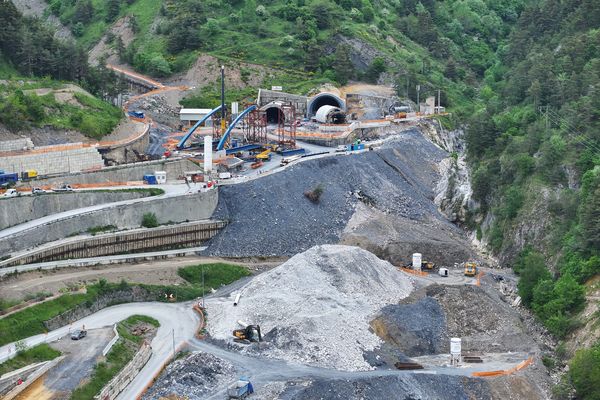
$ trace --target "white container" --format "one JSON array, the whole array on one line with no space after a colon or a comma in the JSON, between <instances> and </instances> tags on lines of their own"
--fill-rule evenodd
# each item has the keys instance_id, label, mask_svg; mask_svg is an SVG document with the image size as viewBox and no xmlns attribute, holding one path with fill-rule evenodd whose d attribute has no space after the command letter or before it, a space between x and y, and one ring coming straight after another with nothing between
<instances>
[{"instance_id":1,"label":"white container","mask_svg":"<svg viewBox=\"0 0 600 400\"><path fill-rule=\"evenodd\" d=\"M229 172L221 172L223 173L219 173L218 177L220 178L218 179L230 179L231 177L231 173Z\"/></svg>"},{"instance_id":2,"label":"white container","mask_svg":"<svg viewBox=\"0 0 600 400\"><path fill-rule=\"evenodd\" d=\"M440 268L438 272L440 276L444 277L448 277L449 275L448 269L446 268Z\"/></svg>"},{"instance_id":3,"label":"white container","mask_svg":"<svg viewBox=\"0 0 600 400\"><path fill-rule=\"evenodd\" d=\"M460 356L461 354L461 338L451 338L450 349L451 354L453 355Z\"/></svg>"},{"instance_id":4,"label":"white container","mask_svg":"<svg viewBox=\"0 0 600 400\"><path fill-rule=\"evenodd\" d=\"M167 180L166 173L165 171L155 171L154 174L156 178L157 184L165 184Z\"/></svg>"},{"instance_id":5,"label":"white container","mask_svg":"<svg viewBox=\"0 0 600 400\"><path fill-rule=\"evenodd\" d=\"M418 269L422 268L421 267L422 259L422 254L420 253L414 253L412 256L412 264L413 268Z\"/></svg>"}]
</instances>

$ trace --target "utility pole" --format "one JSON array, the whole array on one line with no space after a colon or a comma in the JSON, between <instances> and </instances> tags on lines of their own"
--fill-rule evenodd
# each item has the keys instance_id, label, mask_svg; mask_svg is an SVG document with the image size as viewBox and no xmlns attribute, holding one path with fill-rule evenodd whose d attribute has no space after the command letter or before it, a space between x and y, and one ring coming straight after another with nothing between
<instances>
[{"instance_id":1,"label":"utility pole","mask_svg":"<svg viewBox=\"0 0 600 400\"><path fill-rule=\"evenodd\" d=\"M224 73L224 65L222 65L221 68L221 135L223 135L225 131L226 118L225 105L225 94Z\"/></svg>"},{"instance_id":2,"label":"utility pole","mask_svg":"<svg viewBox=\"0 0 600 400\"><path fill-rule=\"evenodd\" d=\"M438 104L437 113L440 113L441 107L441 90L438 89Z\"/></svg>"},{"instance_id":3,"label":"utility pole","mask_svg":"<svg viewBox=\"0 0 600 400\"><path fill-rule=\"evenodd\" d=\"M175 342L174 327L172 330L172 346L173 354L173 358L175 358Z\"/></svg>"},{"instance_id":4,"label":"utility pole","mask_svg":"<svg viewBox=\"0 0 600 400\"><path fill-rule=\"evenodd\" d=\"M202 274L202 308L205 308L205 290L204 269L204 265L202 265L202 270L201 268Z\"/></svg>"},{"instance_id":5,"label":"utility pole","mask_svg":"<svg viewBox=\"0 0 600 400\"><path fill-rule=\"evenodd\" d=\"M420 85L418 84L416 85L417 97L417 113L421 112L420 111Z\"/></svg>"},{"instance_id":6,"label":"utility pole","mask_svg":"<svg viewBox=\"0 0 600 400\"><path fill-rule=\"evenodd\" d=\"M407 73L406 80L406 98L409 99L409 76Z\"/></svg>"}]
</instances>

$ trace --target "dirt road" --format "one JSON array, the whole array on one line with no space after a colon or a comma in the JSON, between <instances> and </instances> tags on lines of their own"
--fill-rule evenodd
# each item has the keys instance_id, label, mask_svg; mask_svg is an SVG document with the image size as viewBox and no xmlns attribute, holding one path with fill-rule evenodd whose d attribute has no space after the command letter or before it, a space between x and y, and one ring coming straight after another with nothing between
<instances>
[{"instance_id":1,"label":"dirt road","mask_svg":"<svg viewBox=\"0 0 600 400\"><path fill-rule=\"evenodd\" d=\"M70 284L90 282L103 278L110 282L119 282L123 279L129 282L137 283L169 285L174 284L181 284L186 282L177 273L178 268L196 264L220 262L233 263L230 261L220 258L193 256L188 256L131 264L120 264L104 266L73 268L63 268L58 270L27 272L0 281L0 292L3 298L10 299L21 299L29 294L33 294L43 291L58 293L60 289L66 287ZM251 271L257 271L278 266L282 262L264 262L232 262L234 263L247 266Z\"/></svg>"}]
</instances>

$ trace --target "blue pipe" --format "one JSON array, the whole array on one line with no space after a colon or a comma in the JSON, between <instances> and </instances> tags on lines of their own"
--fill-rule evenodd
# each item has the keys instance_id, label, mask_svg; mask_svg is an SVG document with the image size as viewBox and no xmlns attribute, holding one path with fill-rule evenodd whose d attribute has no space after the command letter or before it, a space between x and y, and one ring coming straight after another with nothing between
<instances>
[{"instance_id":1,"label":"blue pipe","mask_svg":"<svg viewBox=\"0 0 600 400\"><path fill-rule=\"evenodd\" d=\"M214 114L220 110L221 109L221 105L219 105L219 106L212 110L195 124L180 141L177 145L177 149L179 150L183 149L186 141L188 140L198 127Z\"/></svg>"},{"instance_id":2,"label":"blue pipe","mask_svg":"<svg viewBox=\"0 0 600 400\"><path fill-rule=\"evenodd\" d=\"M257 109L257 105L252 105L239 114L228 128L224 134L219 142L217 147L217 151L222 150L227 140L229 135L232 130L241 119L247 114L252 111Z\"/></svg>"}]
</instances>

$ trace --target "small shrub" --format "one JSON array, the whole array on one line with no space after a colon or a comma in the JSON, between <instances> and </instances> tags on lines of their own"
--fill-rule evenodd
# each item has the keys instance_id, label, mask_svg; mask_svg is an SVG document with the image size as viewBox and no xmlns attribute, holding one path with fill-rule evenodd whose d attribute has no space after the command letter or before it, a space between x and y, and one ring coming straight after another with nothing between
<instances>
[{"instance_id":1,"label":"small shrub","mask_svg":"<svg viewBox=\"0 0 600 400\"><path fill-rule=\"evenodd\" d=\"M324 188L322 184L318 184L314 189L304 192L304 196L306 197L312 202L316 204L319 203L321 197L324 191Z\"/></svg>"},{"instance_id":2,"label":"small shrub","mask_svg":"<svg viewBox=\"0 0 600 400\"><path fill-rule=\"evenodd\" d=\"M146 228L152 228L157 227L159 226L156 215L153 213L144 213L141 225Z\"/></svg>"}]
</instances>

